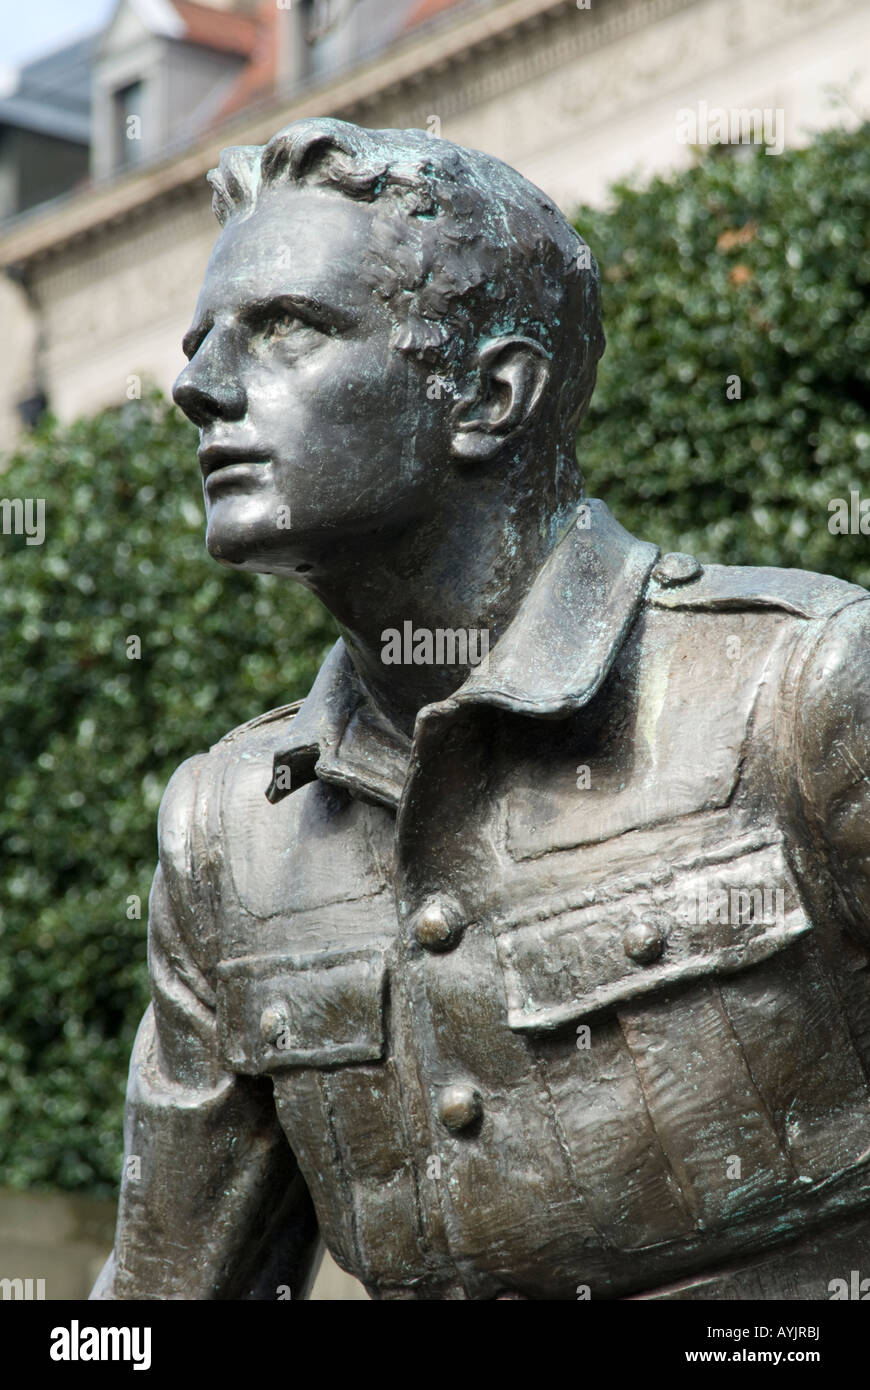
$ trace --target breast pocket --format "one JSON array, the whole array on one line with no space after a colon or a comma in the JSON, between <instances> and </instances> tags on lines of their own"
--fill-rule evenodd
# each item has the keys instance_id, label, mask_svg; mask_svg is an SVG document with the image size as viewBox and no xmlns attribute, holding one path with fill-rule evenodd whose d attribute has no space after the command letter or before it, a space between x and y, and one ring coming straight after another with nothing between
<instances>
[{"instance_id":1,"label":"breast pocket","mask_svg":"<svg viewBox=\"0 0 870 1390\"><path fill-rule=\"evenodd\" d=\"M306 955L268 954L223 960L217 967L217 1019L223 1053L232 1070L247 1074L275 1073L286 1068L321 1067L380 1060L385 1050L385 1007L388 973L385 948L372 947Z\"/></svg>"},{"instance_id":2,"label":"breast pocket","mask_svg":"<svg viewBox=\"0 0 870 1390\"><path fill-rule=\"evenodd\" d=\"M548 1032L606 1009L706 977L726 977L761 962L795 942L811 930L780 836L759 844L754 836L720 847L715 853L693 855L681 862L655 868L643 864L633 882L628 875L583 894L584 902L562 904L559 911L542 919L495 922L498 953L505 979L509 1027L521 1032Z\"/></svg>"}]
</instances>

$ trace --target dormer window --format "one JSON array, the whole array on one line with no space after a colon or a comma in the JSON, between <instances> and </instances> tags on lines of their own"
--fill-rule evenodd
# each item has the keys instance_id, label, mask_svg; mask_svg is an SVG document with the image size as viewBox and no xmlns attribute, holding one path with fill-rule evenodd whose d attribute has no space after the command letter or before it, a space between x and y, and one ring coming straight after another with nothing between
<instances>
[{"instance_id":1,"label":"dormer window","mask_svg":"<svg viewBox=\"0 0 870 1390\"><path fill-rule=\"evenodd\" d=\"M137 164L142 159L142 102L144 86L143 81L136 81L127 84L113 93L114 139L115 167L121 169Z\"/></svg>"},{"instance_id":2,"label":"dormer window","mask_svg":"<svg viewBox=\"0 0 870 1390\"><path fill-rule=\"evenodd\" d=\"M305 38L309 44L314 44L324 37L336 22L336 8L335 0L303 0L303 18Z\"/></svg>"},{"instance_id":3,"label":"dormer window","mask_svg":"<svg viewBox=\"0 0 870 1390\"><path fill-rule=\"evenodd\" d=\"M260 31L255 17L193 0L117 0L112 16L101 36L93 70L93 125L92 170L98 180L146 164L177 144L189 143L219 116L237 80L252 62Z\"/></svg>"}]
</instances>

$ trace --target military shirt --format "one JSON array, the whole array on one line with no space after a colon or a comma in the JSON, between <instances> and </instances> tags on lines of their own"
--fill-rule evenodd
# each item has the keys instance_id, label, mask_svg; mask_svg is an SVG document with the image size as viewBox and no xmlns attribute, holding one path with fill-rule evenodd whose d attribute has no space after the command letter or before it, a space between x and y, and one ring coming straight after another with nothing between
<instances>
[{"instance_id":1,"label":"military shirt","mask_svg":"<svg viewBox=\"0 0 870 1390\"><path fill-rule=\"evenodd\" d=\"M133 1048L125 1125L125 1151L141 1161L123 1183L115 1251L93 1296L123 1298L276 1298L279 1286L304 1295L319 1240L377 1298L620 1298L670 1286L868 1214L870 1199L870 895L868 884L869 593L853 584L801 571L704 565L630 537L601 502L591 502L547 561L506 633L452 697L421 709L410 740L378 713L339 641L306 700L254 719L178 769L163 799L148 938L153 999Z\"/></svg>"}]
</instances>

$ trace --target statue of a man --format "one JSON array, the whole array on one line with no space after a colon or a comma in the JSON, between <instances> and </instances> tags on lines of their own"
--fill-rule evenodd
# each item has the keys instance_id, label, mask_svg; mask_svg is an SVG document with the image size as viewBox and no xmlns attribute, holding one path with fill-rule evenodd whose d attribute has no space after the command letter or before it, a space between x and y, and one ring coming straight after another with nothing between
<instances>
[{"instance_id":1,"label":"statue of a man","mask_svg":"<svg viewBox=\"0 0 870 1390\"><path fill-rule=\"evenodd\" d=\"M93 1294L100 1298L263 1299L305 1295L321 1240L378 1298L829 1297L829 1280L850 1269L870 1239L870 594L848 583L800 571L707 566L636 539L583 490L574 443L603 348L597 269L585 245L544 193L497 160L414 131L374 131L314 118L290 125L262 148L227 149L211 178L222 231L209 265L174 398L200 429L209 553L223 564L300 580L326 603L342 633L307 699L256 718L177 770L163 800L149 946L153 999L134 1046L127 1103L126 1164L115 1249Z\"/></svg>"}]
</instances>

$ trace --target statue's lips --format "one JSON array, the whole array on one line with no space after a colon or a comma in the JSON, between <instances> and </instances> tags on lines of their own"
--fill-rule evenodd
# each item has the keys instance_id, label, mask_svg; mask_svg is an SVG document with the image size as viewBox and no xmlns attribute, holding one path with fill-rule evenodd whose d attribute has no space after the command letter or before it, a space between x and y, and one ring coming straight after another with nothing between
<instances>
[{"instance_id":1,"label":"statue's lips","mask_svg":"<svg viewBox=\"0 0 870 1390\"><path fill-rule=\"evenodd\" d=\"M232 468L234 472L239 465L259 466L268 461L269 455L263 452L215 446L200 450L198 455L204 480L207 481L218 472Z\"/></svg>"}]
</instances>

